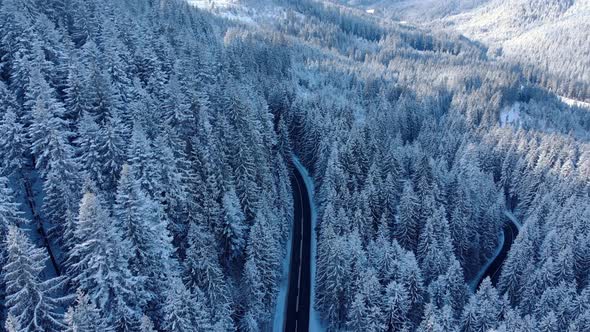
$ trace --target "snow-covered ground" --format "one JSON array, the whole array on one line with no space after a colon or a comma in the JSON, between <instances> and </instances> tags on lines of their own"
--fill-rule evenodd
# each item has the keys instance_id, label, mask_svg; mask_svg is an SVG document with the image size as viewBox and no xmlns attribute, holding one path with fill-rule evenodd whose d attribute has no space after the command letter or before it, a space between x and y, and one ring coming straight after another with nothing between
<instances>
[{"instance_id":1,"label":"snow-covered ground","mask_svg":"<svg viewBox=\"0 0 590 332\"><path fill-rule=\"evenodd\" d=\"M196 6L202 9L224 8L226 8L235 4L237 2L234 0L187 0L188 3Z\"/></svg>"},{"instance_id":2,"label":"snow-covered ground","mask_svg":"<svg viewBox=\"0 0 590 332\"><path fill-rule=\"evenodd\" d=\"M498 235L498 245L494 253L487 262L483 265L479 271L475 276L468 284L470 291L474 294L477 290L478 282L483 276L487 270L501 252L504 245L504 232L500 232Z\"/></svg>"},{"instance_id":3,"label":"snow-covered ground","mask_svg":"<svg viewBox=\"0 0 590 332\"><path fill-rule=\"evenodd\" d=\"M512 106L506 107L501 111L500 116L500 122L501 126L504 126L508 124L512 124L518 126L520 121L520 111L521 107L520 103L516 102Z\"/></svg>"},{"instance_id":4,"label":"snow-covered ground","mask_svg":"<svg viewBox=\"0 0 590 332\"><path fill-rule=\"evenodd\" d=\"M590 103L576 100L561 96L559 96L559 97L561 101L569 106L576 107L584 108L590 110Z\"/></svg>"},{"instance_id":5,"label":"snow-covered ground","mask_svg":"<svg viewBox=\"0 0 590 332\"><path fill-rule=\"evenodd\" d=\"M284 14L284 10L279 6L271 5L270 0L189 0L185 0L190 4L195 6L201 9L206 10L226 19L239 22L250 25L256 25L262 22L271 22L279 16Z\"/></svg>"},{"instance_id":6,"label":"snow-covered ground","mask_svg":"<svg viewBox=\"0 0 590 332\"><path fill-rule=\"evenodd\" d=\"M284 324L286 316L287 297L289 284L289 277L290 263L292 247L292 231L289 231L289 236L286 244L287 248L282 264L282 278L279 287L279 292L276 303L275 312L273 319L273 332L279 332L283 331Z\"/></svg>"},{"instance_id":7,"label":"snow-covered ground","mask_svg":"<svg viewBox=\"0 0 590 332\"><path fill-rule=\"evenodd\" d=\"M472 293L474 293L478 290L476 288L479 281L485 273L485 272L493 262L500 253L504 244L505 239L504 238L504 232L501 232L498 236L498 246L493 255L482 267L478 272L474 278L468 283L468 285ZM505 210L504 215L512 221L519 231L522 227L522 223L517 219L511 211Z\"/></svg>"}]
</instances>

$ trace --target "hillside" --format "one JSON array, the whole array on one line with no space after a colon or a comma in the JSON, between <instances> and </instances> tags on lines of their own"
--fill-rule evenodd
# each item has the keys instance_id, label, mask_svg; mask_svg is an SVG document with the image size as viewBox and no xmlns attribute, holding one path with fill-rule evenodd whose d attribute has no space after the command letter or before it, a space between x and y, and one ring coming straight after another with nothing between
<instances>
[{"instance_id":1,"label":"hillside","mask_svg":"<svg viewBox=\"0 0 590 332\"><path fill-rule=\"evenodd\" d=\"M562 95L581 100L589 100L590 94L588 83L590 79L590 25L590 2L585 0L489 0L482 1L339 1L341 3L361 9L376 8L379 16L395 21L403 21L437 30L444 29L458 32L474 40L481 42L490 49L489 56L498 58L503 61L514 62L523 66L528 78Z\"/></svg>"},{"instance_id":2,"label":"hillside","mask_svg":"<svg viewBox=\"0 0 590 332\"><path fill-rule=\"evenodd\" d=\"M443 24L459 31L469 37L481 41L490 46L492 55L500 55L505 59L512 60L534 68L536 72L530 76L548 76L537 79L551 89L561 94L580 99L588 99L587 87L580 87L590 81L590 9L590 2L583 0L556 0L552 1L540 0L538 1L496 1L475 10L443 19Z\"/></svg>"},{"instance_id":3,"label":"hillside","mask_svg":"<svg viewBox=\"0 0 590 332\"><path fill-rule=\"evenodd\" d=\"M420 22L425 22L430 20L460 13L477 7L482 4L489 2L491 0L443 0L445 1L428 0L422 1L412 0L327 0L332 2L353 7L360 8L366 11L373 9L378 14L384 15L386 18L399 21Z\"/></svg>"},{"instance_id":4,"label":"hillside","mask_svg":"<svg viewBox=\"0 0 590 332\"><path fill-rule=\"evenodd\" d=\"M232 40L255 40L251 46L272 38L289 47L292 76L283 88L289 97L276 103L290 132L291 148L311 172L316 185L318 206L316 296L314 305L328 331L381 331L394 330L427 331L536 330L548 327L558 330L575 329L586 324L584 315L565 309L569 302L588 303L588 279L584 263L569 252L587 257L585 235L575 236L572 229L581 230L588 212L587 202L588 188L590 111L546 90L542 84L530 79L526 69L490 53L484 43L465 38L452 29L383 20L381 16L339 4L310 1L276 1L269 9L282 15L250 16L256 24L238 27L231 34ZM525 224L504 262L507 267L493 280L485 280L473 295L468 286L499 251L501 229L507 215L514 215ZM267 69L269 58L248 59L249 65ZM238 9L247 15L251 7L246 5Z\"/></svg>"},{"instance_id":5,"label":"hillside","mask_svg":"<svg viewBox=\"0 0 590 332\"><path fill-rule=\"evenodd\" d=\"M555 94L545 87L559 79L544 68L525 66L454 30L413 22L400 23L341 3L306 0L183 1L179 0L0 0L0 324L9 332L68 331L175 332L296 330L301 315L320 325L301 326L300 330L360 331L578 331L590 325L590 116L587 105ZM506 246L503 236L506 223L519 224L518 236ZM574 14L568 6L558 15L543 15L542 27ZM480 281L491 261L498 272ZM535 29L537 20L527 19L522 29ZM296 326L283 326L289 318ZM563 44L556 36L546 39Z\"/></svg>"}]
</instances>

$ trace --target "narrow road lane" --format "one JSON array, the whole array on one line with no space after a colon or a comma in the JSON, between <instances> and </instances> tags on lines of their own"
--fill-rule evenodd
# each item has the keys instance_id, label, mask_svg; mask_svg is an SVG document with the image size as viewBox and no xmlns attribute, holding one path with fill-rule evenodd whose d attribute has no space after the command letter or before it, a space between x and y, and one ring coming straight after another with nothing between
<instances>
[{"instance_id":1,"label":"narrow road lane","mask_svg":"<svg viewBox=\"0 0 590 332\"><path fill-rule=\"evenodd\" d=\"M309 331L310 298L311 284L310 262L311 256L311 212L308 192L301 174L297 168L293 167L292 185L294 198L294 219L290 268L289 275L289 288L287 298L287 311L285 323L285 331L290 332L305 332Z\"/></svg>"},{"instance_id":2,"label":"narrow road lane","mask_svg":"<svg viewBox=\"0 0 590 332\"><path fill-rule=\"evenodd\" d=\"M506 215L507 219L503 229L504 242L502 248L499 253L485 271L481 278L478 281L475 290L477 290L482 282L486 277L490 277L492 283L495 287L499 280L501 273L501 269L511 247L519 232L518 228L514 221L507 216Z\"/></svg>"}]
</instances>

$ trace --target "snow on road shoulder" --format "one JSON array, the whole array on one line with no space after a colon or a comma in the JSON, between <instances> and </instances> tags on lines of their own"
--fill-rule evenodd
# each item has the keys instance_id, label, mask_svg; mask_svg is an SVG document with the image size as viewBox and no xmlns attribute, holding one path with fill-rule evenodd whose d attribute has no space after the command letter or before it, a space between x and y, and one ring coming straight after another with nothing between
<instances>
[{"instance_id":1,"label":"snow on road shoulder","mask_svg":"<svg viewBox=\"0 0 590 332\"><path fill-rule=\"evenodd\" d=\"M498 236L498 244L497 248L494 253L486 263L482 267L473 279L469 283L469 288L472 293L474 293L477 291L478 281L482 278L486 271L491 265L501 252L504 245L505 238L503 230Z\"/></svg>"},{"instance_id":2,"label":"snow on road shoulder","mask_svg":"<svg viewBox=\"0 0 590 332\"><path fill-rule=\"evenodd\" d=\"M283 258L282 267L282 275L281 280L279 286L279 292L277 298L274 316L273 319L273 332L279 332L283 331L285 319L286 319L287 301L287 297L289 285L289 275L292 245L293 232L292 229L294 223L292 223L288 238L286 244L286 249L287 249Z\"/></svg>"},{"instance_id":3,"label":"snow on road shoulder","mask_svg":"<svg viewBox=\"0 0 590 332\"><path fill-rule=\"evenodd\" d=\"M317 332L324 331L326 329L322 326L319 313L315 309L314 304L315 300L316 278L317 237L316 231L317 223L317 210L315 204L315 188L313 179L307 170L300 161L297 156L293 155L293 163L297 168L301 174L310 197L311 222L312 224L311 251L311 285L309 331Z\"/></svg>"},{"instance_id":4,"label":"snow on road shoulder","mask_svg":"<svg viewBox=\"0 0 590 332\"><path fill-rule=\"evenodd\" d=\"M520 231L522 227L522 223L517 219L511 211L505 210L504 213L504 215L512 221L516 226L519 231Z\"/></svg>"},{"instance_id":5,"label":"snow on road shoulder","mask_svg":"<svg viewBox=\"0 0 590 332\"><path fill-rule=\"evenodd\" d=\"M500 253L504 244L505 239L503 230L499 235L498 240L498 246L494 254L482 267L473 279L468 284L470 289L472 293L476 293L478 281L482 278L486 271ZM511 211L505 210L504 215L512 221L519 231L522 227L522 223L517 219Z\"/></svg>"}]
</instances>

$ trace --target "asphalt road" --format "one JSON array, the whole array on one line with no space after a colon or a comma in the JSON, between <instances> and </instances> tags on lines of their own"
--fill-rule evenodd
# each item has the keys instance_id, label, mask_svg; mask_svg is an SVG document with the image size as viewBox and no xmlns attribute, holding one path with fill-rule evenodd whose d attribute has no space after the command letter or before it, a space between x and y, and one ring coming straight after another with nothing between
<instances>
[{"instance_id":1,"label":"asphalt road","mask_svg":"<svg viewBox=\"0 0 590 332\"><path fill-rule=\"evenodd\" d=\"M285 324L285 331L292 332L305 332L309 331L310 298L311 284L310 261L311 263L311 215L309 195L301 174L296 167L293 167L292 185L294 198L294 219L289 277L289 286L287 296L287 304Z\"/></svg>"},{"instance_id":2,"label":"asphalt road","mask_svg":"<svg viewBox=\"0 0 590 332\"><path fill-rule=\"evenodd\" d=\"M485 272L482 277L478 282L476 289L480 286L481 282L487 277L490 277L492 283L495 287L499 280L501 273L501 269L511 247L519 232L518 228L511 219L508 219L506 223L503 228L504 238L504 243L502 248L500 252L496 257L492 263Z\"/></svg>"}]
</instances>

